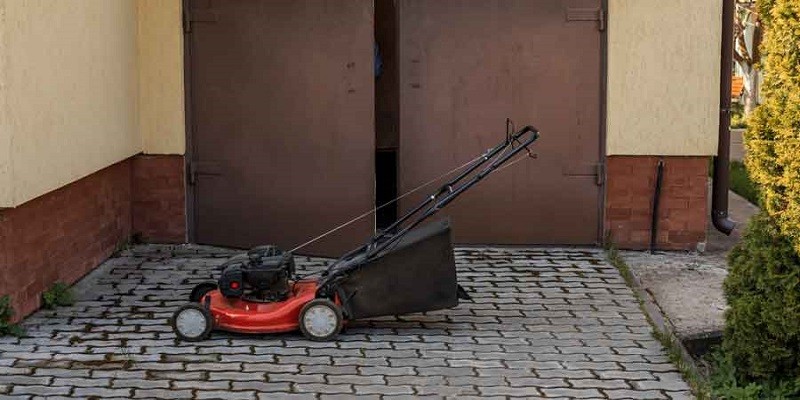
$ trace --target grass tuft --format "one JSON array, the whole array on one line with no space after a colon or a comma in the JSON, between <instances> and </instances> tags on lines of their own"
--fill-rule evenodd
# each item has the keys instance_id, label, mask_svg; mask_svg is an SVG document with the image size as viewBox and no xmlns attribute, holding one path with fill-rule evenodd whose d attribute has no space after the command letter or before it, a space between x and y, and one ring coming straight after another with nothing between
<instances>
[{"instance_id":1,"label":"grass tuft","mask_svg":"<svg viewBox=\"0 0 800 400\"><path fill-rule=\"evenodd\" d=\"M45 309L54 309L59 306L69 306L74 304L75 299L71 288L66 284L62 282L56 282L47 290L42 295L42 304Z\"/></svg>"},{"instance_id":2,"label":"grass tuft","mask_svg":"<svg viewBox=\"0 0 800 400\"><path fill-rule=\"evenodd\" d=\"M11 299L9 295L0 296L0 337L9 335L11 336L22 337L26 335L25 330L19 325L11 322L12 319L15 312L11 304Z\"/></svg>"},{"instance_id":3,"label":"grass tuft","mask_svg":"<svg viewBox=\"0 0 800 400\"><path fill-rule=\"evenodd\" d=\"M758 205L759 203L760 192L758 187L751 179L747 170L742 162L738 161L730 161L730 189L743 197L753 204Z\"/></svg>"}]
</instances>

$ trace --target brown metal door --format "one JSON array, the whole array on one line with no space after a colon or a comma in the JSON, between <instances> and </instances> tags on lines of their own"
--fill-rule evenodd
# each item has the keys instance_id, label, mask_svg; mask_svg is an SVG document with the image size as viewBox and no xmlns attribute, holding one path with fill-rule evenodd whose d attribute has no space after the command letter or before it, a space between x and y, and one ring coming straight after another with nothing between
<instances>
[{"instance_id":1,"label":"brown metal door","mask_svg":"<svg viewBox=\"0 0 800 400\"><path fill-rule=\"evenodd\" d=\"M371 0L192 0L190 4L190 69L195 216L195 240L200 243L240 247L273 242L288 249L371 208L374 202L373 7ZM338 254L365 240L373 229L373 220L367 219L301 252L317 254Z\"/></svg>"},{"instance_id":2,"label":"brown metal door","mask_svg":"<svg viewBox=\"0 0 800 400\"><path fill-rule=\"evenodd\" d=\"M519 126L531 124L541 129L541 139L535 145L536 159L524 161L491 177L467 193L445 211L452 218L456 241L462 243L530 244L592 244L598 241L600 206L600 189L596 181L595 171L600 159L601 63L600 0L398 0L400 50L400 179L401 193L475 157L504 138L506 117L510 118ZM413 201L402 203L406 210Z\"/></svg>"}]
</instances>

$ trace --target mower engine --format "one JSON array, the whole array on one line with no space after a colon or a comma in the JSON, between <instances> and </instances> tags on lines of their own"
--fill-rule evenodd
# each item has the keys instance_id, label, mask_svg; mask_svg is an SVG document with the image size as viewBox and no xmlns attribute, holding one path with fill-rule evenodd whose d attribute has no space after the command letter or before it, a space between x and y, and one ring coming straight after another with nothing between
<instances>
[{"instance_id":1,"label":"mower engine","mask_svg":"<svg viewBox=\"0 0 800 400\"><path fill-rule=\"evenodd\" d=\"M254 302L278 302L287 299L290 293L289 279L293 276L295 269L294 259L291 253L285 253L273 245L255 247L245 254L231 258L220 267L222 271L218 286L222 294L228 298L240 298Z\"/></svg>"}]
</instances>

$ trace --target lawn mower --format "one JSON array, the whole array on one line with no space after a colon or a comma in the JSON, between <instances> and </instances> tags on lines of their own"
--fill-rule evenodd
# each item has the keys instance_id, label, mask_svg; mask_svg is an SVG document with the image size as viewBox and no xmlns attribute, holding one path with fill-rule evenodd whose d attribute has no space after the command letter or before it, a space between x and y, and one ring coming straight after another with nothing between
<instances>
[{"instance_id":1,"label":"lawn mower","mask_svg":"<svg viewBox=\"0 0 800 400\"><path fill-rule=\"evenodd\" d=\"M393 200L290 251L283 251L271 245L257 247L227 260L220 266L221 274L218 280L198 284L191 292L189 302L174 313L170 323L178 339L186 341L204 340L214 329L242 333L274 333L300 330L309 340L322 341L335 339L347 320L439 310L457 306L460 299L469 300L469 295L458 285L449 222L444 220L421 224L493 172L532 156L528 147L540 137L537 129L528 126L516 132L507 128L506 138L500 144L469 162ZM462 171L390 226L374 235L363 245L338 258L316 277L297 274L293 255L295 251L440 179ZM524 149L527 153L508 163Z\"/></svg>"}]
</instances>

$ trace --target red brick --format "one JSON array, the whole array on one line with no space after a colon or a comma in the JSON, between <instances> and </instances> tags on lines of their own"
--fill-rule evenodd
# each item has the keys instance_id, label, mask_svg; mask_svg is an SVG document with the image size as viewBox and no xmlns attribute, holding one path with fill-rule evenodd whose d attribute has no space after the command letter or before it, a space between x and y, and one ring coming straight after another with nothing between
<instances>
[{"instance_id":1,"label":"red brick","mask_svg":"<svg viewBox=\"0 0 800 400\"><path fill-rule=\"evenodd\" d=\"M185 183L184 156L166 155L138 155L133 160L133 198L132 203L133 231L146 241L151 242L174 243L185 243L187 238Z\"/></svg>"},{"instance_id":2,"label":"red brick","mask_svg":"<svg viewBox=\"0 0 800 400\"><path fill-rule=\"evenodd\" d=\"M39 307L41 293L56 281L72 283L87 273L112 253L118 243L124 242L131 235L131 160L125 160L54 191L13 208L0 211L0 275L3 281L0 287L0 295L9 294L19 319Z\"/></svg>"},{"instance_id":3,"label":"red brick","mask_svg":"<svg viewBox=\"0 0 800 400\"><path fill-rule=\"evenodd\" d=\"M108 167L84 178L11 209L0 210L0 295L10 294L18 319L39 308L41 293L56 281L74 283L108 257L120 244L128 240L133 232L141 232L146 239L163 242L184 242L186 237L186 213L183 156L147 156L139 155Z\"/></svg>"},{"instance_id":4,"label":"red brick","mask_svg":"<svg viewBox=\"0 0 800 400\"><path fill-rule=\"evenodd\" d=\"M665 164L658 222L657 243L660 249L694 249L697 243L704 240L708 218L706 205L708 193L707 184L708 158L702 157L610 156L607 160L607 188L606 197L605 230L611 234L616 245L622 248L640 249L649 247L652 206L656 177L658 160L663 159Z\"/></svg>"}]
</instances>

